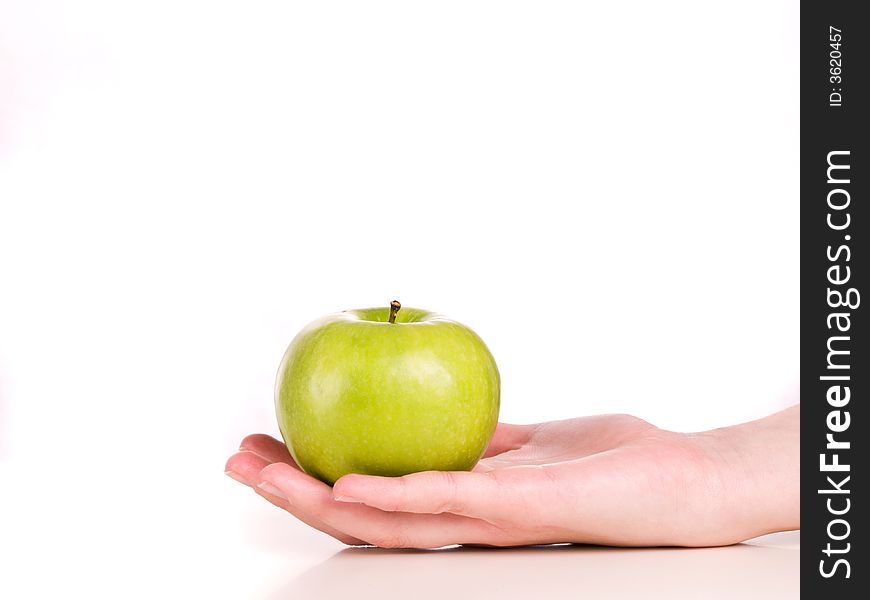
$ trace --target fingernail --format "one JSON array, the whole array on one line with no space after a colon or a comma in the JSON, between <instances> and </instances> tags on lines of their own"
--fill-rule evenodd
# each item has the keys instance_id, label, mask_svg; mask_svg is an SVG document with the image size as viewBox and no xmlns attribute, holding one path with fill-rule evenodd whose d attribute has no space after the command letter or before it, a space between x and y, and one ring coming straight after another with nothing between
<instances>
[{"instance_id":1,"label":"fingernail","mask_svg":"<svg viewBox=\"0 0 870 600\"><path fill-rule=\"evenodd\" d=\"M248 482L240 475L231 470L226 470L224 474L237 481L246 485L248 485Z\"/></svg>"},{"instance_id":2,"label":"fingernail","mask_svg":"<svg viewBox=\"0 0 870 600\"><path fill-rule=\"evenodd\" d=\"M341 495L334 498L337 501L341 502L354 503L362 503L361 501L353 497L345 495Z\"/></svg>"},{"instance_id":3,"label":"fingernail","mask_svg":"<svg viewBox=\"0 0 870 600\"><path fill-rule=\"evenodd\" d=\"M258 488L264 492L269 494L283 499L288 500L287 496L279 489L273 485L268 482L264 481L257 485Z\"/></svg>"}]
</instances>

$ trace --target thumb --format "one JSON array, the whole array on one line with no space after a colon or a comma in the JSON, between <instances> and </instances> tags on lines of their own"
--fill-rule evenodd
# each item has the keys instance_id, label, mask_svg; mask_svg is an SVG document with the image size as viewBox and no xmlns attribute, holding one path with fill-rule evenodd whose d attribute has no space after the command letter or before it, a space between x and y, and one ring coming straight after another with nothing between
<instances>
[{"instance_id":1,"label":"thumb","mask_svg":"<svg viewBox=\"0 0 870 600\"><path fill-rule=\"evenodd\" d=\"M399 477L386 477L351 474L341 478L333 485L333 494L336 501L361 503L384 511L434 514L449 513L479 518L494 512L503 495L499 493L499 484L490 473L455 471L426 471Z\"/></svg>"}]
</instances>

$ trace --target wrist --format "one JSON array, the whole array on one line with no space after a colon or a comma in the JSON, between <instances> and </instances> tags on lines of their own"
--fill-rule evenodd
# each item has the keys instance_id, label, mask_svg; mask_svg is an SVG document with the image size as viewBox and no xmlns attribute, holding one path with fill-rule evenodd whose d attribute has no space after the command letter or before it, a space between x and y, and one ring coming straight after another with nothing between
<instances>
[{"instance_id":1,"label":"wrist","mask_svg":"<svg viewBox=\"0 0 870 600\"><path fill-rule=\"evenodd\" d=\"M716 521L722 529L724 537L734 537L723 543L732 543L769 533L800 528L799 471L799 404L781 412L759 420L691 435L704 447L714 464L722 495L719 501Z\"/></svg>"}]
</instances>

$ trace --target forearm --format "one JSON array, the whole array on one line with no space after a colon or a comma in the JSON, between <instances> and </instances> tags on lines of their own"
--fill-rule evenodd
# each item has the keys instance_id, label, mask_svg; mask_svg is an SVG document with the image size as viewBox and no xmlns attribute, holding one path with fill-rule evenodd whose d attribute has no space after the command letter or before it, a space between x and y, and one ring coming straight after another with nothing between
<instances>
[{"instance_id":1,"label":"forearm","mask_svg":"<svg viewBox=\"0 0 870 600\"><path fill-rule=\"evenodd\" d=\"M800 528L799 468L800 464L800 404L758 420L700 434L710 440L721 466L725 495L723 523L743 539L773 532Z\"/></svg>"}]
</instances>

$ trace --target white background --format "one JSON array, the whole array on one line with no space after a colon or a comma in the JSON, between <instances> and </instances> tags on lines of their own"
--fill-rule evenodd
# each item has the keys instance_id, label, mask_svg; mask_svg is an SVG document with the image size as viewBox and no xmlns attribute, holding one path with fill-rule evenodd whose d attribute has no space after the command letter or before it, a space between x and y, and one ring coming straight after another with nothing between
<instances>
[{"instance_id":1,"label":"white background","mask_svg":"<svg viewBox=\"0 0 870 600\"><path fill-rule=\"evenodd\" d=\"M1 0L0 16L0 558L9 569L0 582L16 599L83 587L95 595L132 595L258 597L341 545L290 521L223 477L222 464L247 432L277 432L272 409L273 378L284 348L299 328L323 313L400 301L451 316L478 331L495 355L502 375L502 420L528 422L607 412L631 412L664 427L692 431L756 418L799 400L798 1L676 2L317 2Z\"/></svg>"}]
</instances>

